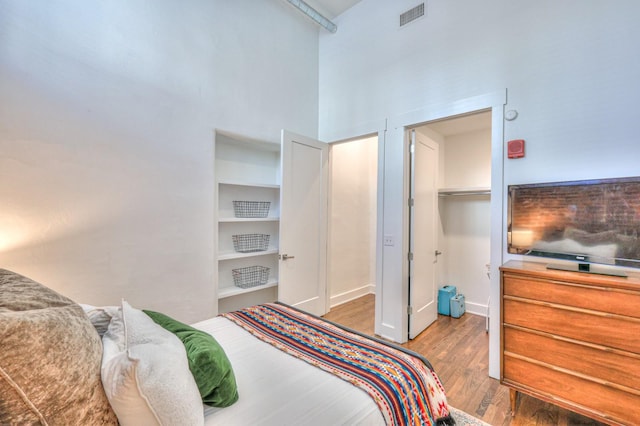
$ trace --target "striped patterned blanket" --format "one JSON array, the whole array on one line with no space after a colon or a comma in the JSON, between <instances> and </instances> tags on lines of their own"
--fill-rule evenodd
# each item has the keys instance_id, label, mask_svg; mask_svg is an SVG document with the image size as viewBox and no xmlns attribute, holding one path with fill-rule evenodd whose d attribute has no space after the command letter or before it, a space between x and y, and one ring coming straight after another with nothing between
<instances>
[{"instance_id":1,"label":"striped patterned blanket","mask_svg":"<svg viewBox=\"0 0 640 426\"><path fill-rule=\"evenodd\" d=\"M442 425L455 424L451 417L443 388L436 374L428 364L409 354L380 342L345 330L331 323L281 304L264 304L228 313L222 315L264 341L287 353L335 375L367 392L379 407L387 425Z\"/></svg>"}]
</instances>

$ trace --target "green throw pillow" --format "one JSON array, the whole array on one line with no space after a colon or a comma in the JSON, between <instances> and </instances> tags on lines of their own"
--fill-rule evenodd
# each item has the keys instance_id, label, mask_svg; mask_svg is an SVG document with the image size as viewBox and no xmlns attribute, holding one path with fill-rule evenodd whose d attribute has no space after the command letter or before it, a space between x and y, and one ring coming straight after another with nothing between
<instances>
[{"instance_id":1,"label":"green throw pillow","mask_svg":"<svg viewBox=\"0 0 640 426\"><path fill-rule=\"evenodd\" d=\"M231 364L223 349L215 339L207 333L180 322L165 315L154 311L143 310L155 322L178 337L184 344L187 354L189 367L205 404L216 407L226 407L236 402L238 398L237 385Z\"/></svg>"}]
</instances>

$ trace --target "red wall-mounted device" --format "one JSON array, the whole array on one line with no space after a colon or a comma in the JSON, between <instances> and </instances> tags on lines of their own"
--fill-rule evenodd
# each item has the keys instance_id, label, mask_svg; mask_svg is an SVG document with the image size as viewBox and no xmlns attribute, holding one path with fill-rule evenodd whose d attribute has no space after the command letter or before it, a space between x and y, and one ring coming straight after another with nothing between
<instances>
[{"instance_id":1,"label":"red wall-mounted device","mask_svg":"<svg viewBox=\"0 0 640 426\"><path fill-rule=\"evenodd\" d=\"M508 158L512 159L513 158L519 158L524 157L525 153L524 149L525 147L525 142L522 138L517 140L512 140L507 142L507 148Z\"/></svg>"}]
</instances>

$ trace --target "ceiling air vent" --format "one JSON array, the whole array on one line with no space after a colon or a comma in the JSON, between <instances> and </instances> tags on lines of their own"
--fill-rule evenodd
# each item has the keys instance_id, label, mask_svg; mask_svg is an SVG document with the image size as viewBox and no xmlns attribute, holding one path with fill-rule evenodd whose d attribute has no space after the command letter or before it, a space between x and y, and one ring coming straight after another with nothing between
<instances>
[{"instance_id":1,"label":"ceiling air vent","mask_svg":"<svg viewBox=\"0 0 640 426\"><path fill-rule=\"evenodd\" d=\"M425 15L425 3L421 3L421 4L405 12L400 15L400 27L401 27Z\"/></svg>"}]
</instances>

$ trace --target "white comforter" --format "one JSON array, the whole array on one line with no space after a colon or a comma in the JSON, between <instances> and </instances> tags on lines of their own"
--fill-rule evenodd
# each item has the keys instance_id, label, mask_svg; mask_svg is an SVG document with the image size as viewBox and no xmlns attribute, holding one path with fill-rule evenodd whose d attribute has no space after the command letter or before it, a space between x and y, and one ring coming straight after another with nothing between
<instances>
[{"instance_id":1,"label":"white comforter","mask_svg":"<svg viewBox=\"0 0 640 426\"><path fill-rule=\"evenodd\" d=\"M195 327L212 334L224 349L233 367L238 386L239 400L231 406L226 408L205 407L205 425L352 425L357 424L384 425L383 418L376 404L365 392L335 376L287 354L256 338L224 317L216 317L194 324Z\"/></svg>"}]
</instances>

